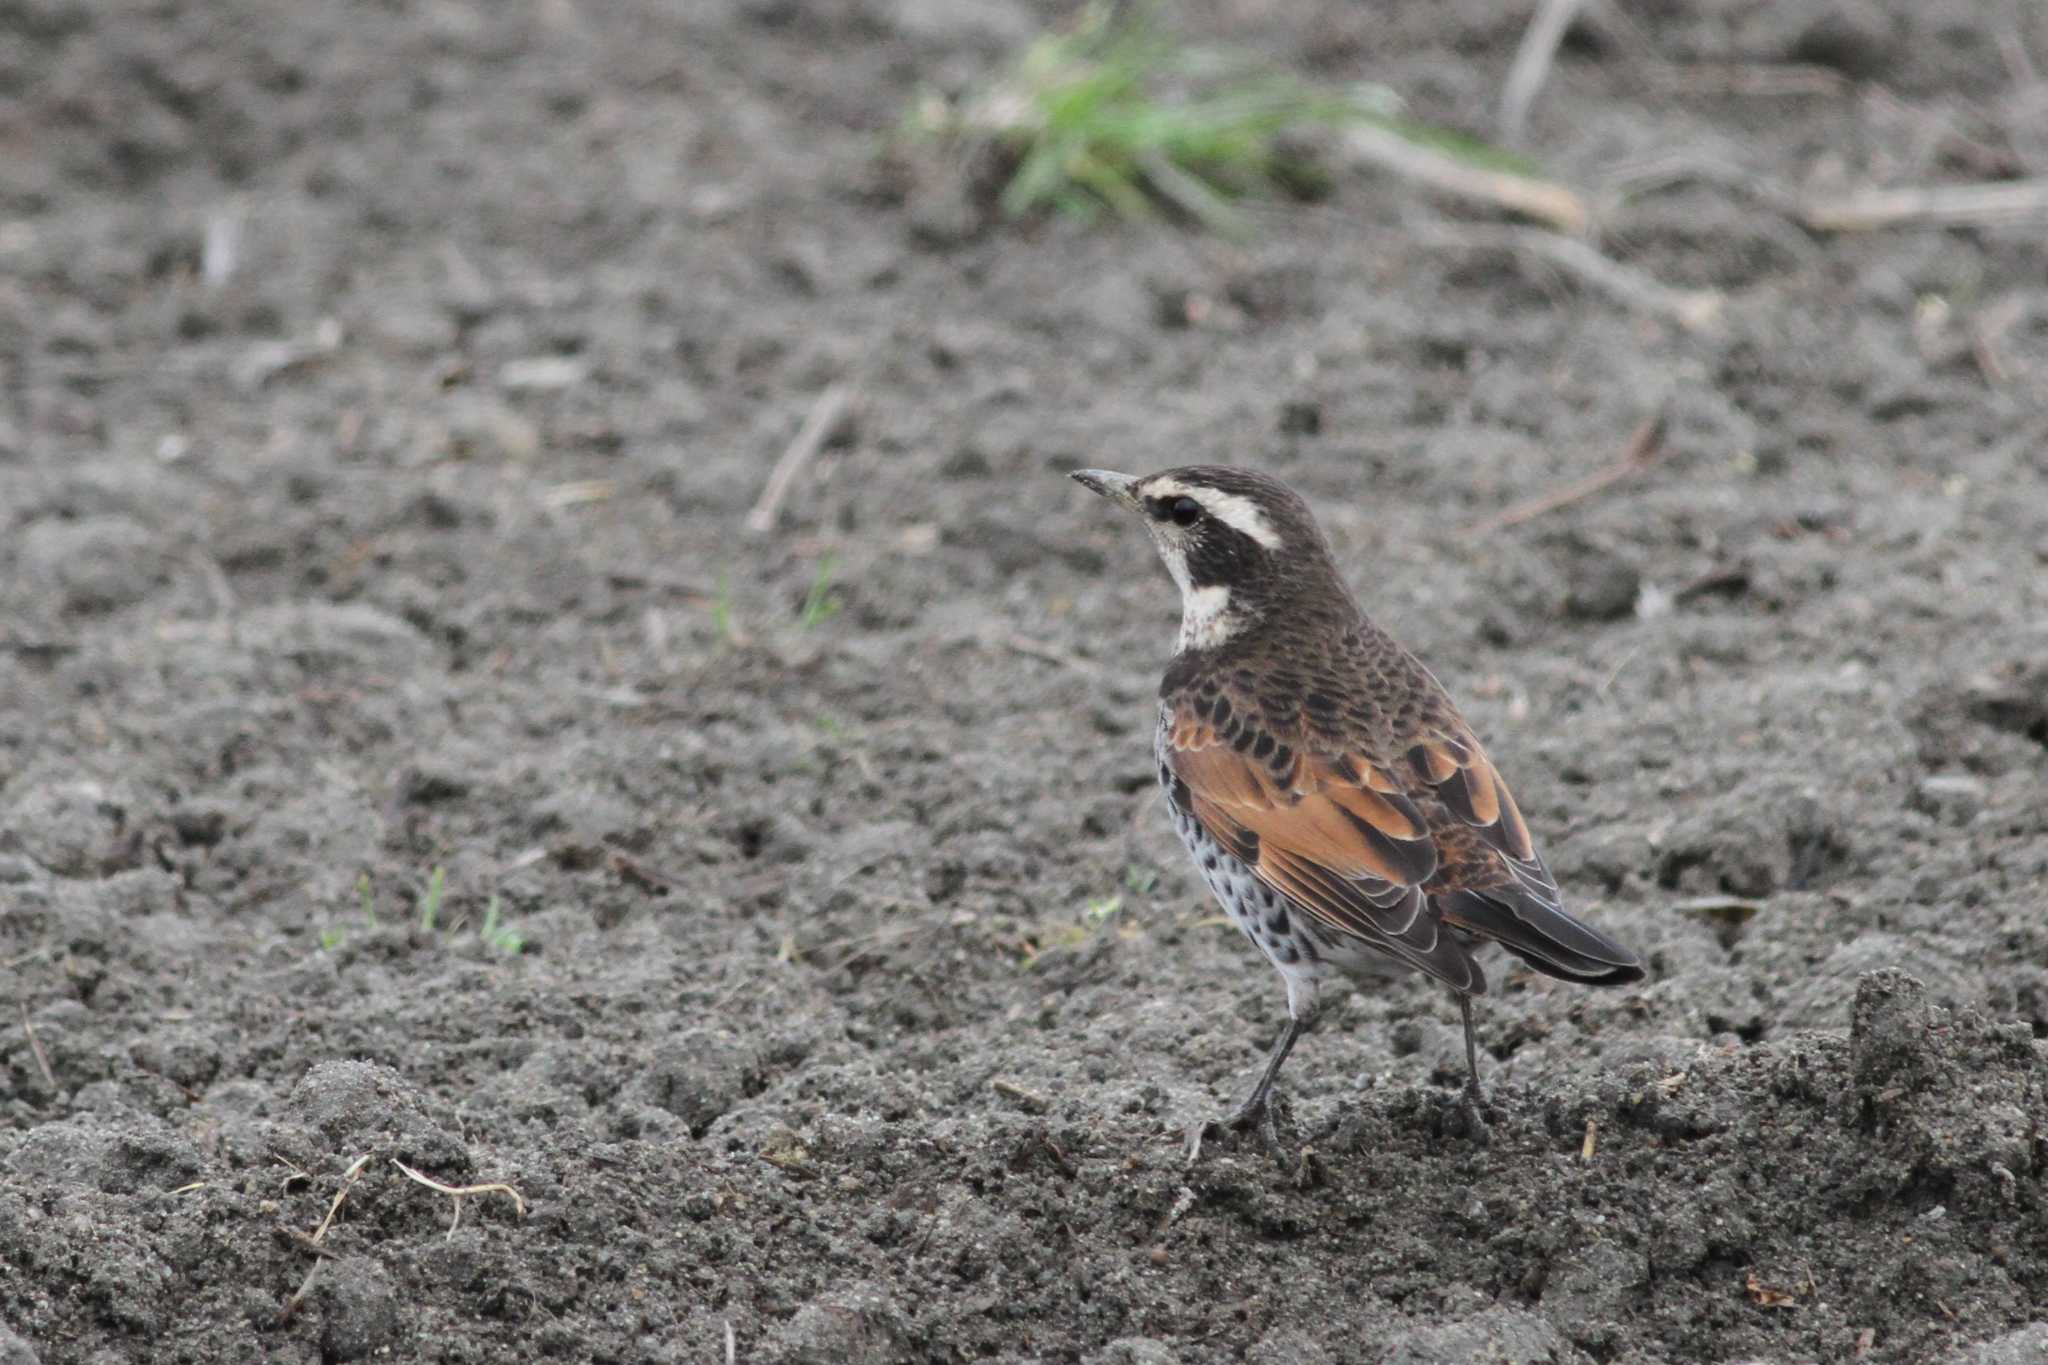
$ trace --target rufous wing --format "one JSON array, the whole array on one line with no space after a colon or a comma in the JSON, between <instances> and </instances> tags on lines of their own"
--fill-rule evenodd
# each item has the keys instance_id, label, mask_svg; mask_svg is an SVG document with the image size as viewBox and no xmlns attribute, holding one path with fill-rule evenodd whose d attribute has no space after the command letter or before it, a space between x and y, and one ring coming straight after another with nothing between
<instances>
[{"instance_id":1,"label":"rufous wing","mask_svg":"<svg viewBox=\"0 0 2048 1365\"><path fill-rule=\"evenodd\" d=\"M1439 867L1435 840L1422 812L1390 772L1355 752L1302 752L1265 730L1246 708L1221 708L1226 719L1219 727L1215 712L1185 699L1169 707L1164 758L1173 778L1170 797L1269 885L1329 927L1372 944L1467 994L1484 992L1484 976L1461 943L1445 932L1422 890Z\"/></svg>"}]
</instances>

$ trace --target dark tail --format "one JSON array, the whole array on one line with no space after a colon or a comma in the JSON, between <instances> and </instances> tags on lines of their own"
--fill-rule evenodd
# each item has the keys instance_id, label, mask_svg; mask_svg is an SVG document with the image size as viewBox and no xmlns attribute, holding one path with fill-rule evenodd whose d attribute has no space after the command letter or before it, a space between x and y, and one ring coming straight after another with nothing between
<instances>
[{"instance_id":1,"label":"dark tail","mask_svg":"<svg viewBox=\"0 0 2048 1365\"><path fill-rule=\"evenodd\" d=\"M1496 942L1546 974L1582 984L1617 985L1640 981L1646 973L1640 956L1604 934L1513 886L1478 891L1460 890L1437 892L1431 899L1445 922Z\"/></svg>"}]
</instances>

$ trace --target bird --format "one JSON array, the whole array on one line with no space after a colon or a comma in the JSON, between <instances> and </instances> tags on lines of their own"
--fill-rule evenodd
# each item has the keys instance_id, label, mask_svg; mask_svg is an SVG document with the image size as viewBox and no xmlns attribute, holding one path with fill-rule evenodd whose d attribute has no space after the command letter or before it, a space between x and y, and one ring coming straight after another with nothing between
<instances>
[{"instance_id":1,"label":"bird","mask_svg":"<svg viewBox=\"0 0 2048 1365\"><path fill-rule=\"evenodd\" d=\"M1548 976L1588 985L1623 985L1645 976L1640 955L1570 914L1505 781L1435 675L1359 607L1307 502L1279 480L1242 466L1186 466L1139 477L1098 468L1072 471L1071 478L1141 518L1182 599L1177 646L1159 687L1155 747L1157 774L1172 826L1226 915L1268 959L1285 983L1288 1016L1249 1095L1225 1115L1190 1129L1186 1152L1194 1160L1206 1133L1257 1125L1271 1146L1279 1146L1269 1104L1281 1066L1316 1017L1320 985L1335 973L1366 984L1417 970L1450 989L1461 1010L1468 1070L1463 1102L1476 1140L1486 1140L1471 1004L1488 986L1475 950L1489 941Z\"/></svg>"}]
</instances>

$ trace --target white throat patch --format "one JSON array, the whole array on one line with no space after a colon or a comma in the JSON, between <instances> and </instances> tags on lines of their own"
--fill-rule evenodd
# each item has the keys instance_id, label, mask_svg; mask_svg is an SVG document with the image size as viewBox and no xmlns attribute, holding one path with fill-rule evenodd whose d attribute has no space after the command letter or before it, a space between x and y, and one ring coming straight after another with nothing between
<instances>
[{"instance_id":1,"label":"white throat patch","mask_svg":"<svg viewBox=\"0 0 2048 1365\"><path fill-rule=\"evenodd\" d=\"M1268 551L1279 550L1282 541L1255 502L1241 495L1206 487L1189 486L1173 479L1159 479L1148 482L1143 489L1145 497L1188 497L1202 506L1209 516L1248 537Z\"/></svg>"},{"instance_id":2,"label":"white throat patch","mask_svg":"<svg viewBox=\"0 0 2048 1365\"><path fill-rule=\"evenodd\" d=\"M1177 647L1179 651L1214 648L1227 641L1236 630L1237 620L1231 611L1230 590L1221 585L1182 589L1183 614Z\"/></svg>"}]
</instances>

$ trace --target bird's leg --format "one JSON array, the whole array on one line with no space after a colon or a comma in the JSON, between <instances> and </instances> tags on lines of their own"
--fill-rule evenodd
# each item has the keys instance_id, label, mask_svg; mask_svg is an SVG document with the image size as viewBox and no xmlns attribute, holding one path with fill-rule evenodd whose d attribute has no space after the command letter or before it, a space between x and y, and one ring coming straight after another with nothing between
<instances>
[{"instance_id":1,"label":"bird's leg","mask_svg":"<svg viewBox=\"0 0 2048 1365\"><path fill-rule=\"evenodd\" d=\"M1489 1139L1488 1129L1482 1113L1484 1097L1480 1084L1477 1066L1475 1035L1470 997L1460 992L1457 997L1461 1012L1468 1065L1468 1079L1464 1094L1464 1105L1474 1140L1483 1146Z\"/></svg>"},{"instance_id":2,"label":"bird's leg","mask_svg":"<svg viewBox=\"0 0 2048 1365\"><path fill-rule=\"evenodd\" d=\"M1298 1039L1314 1022L1313 1006L1298 1013L1291 1001L1289 1018L1273 1047L1258 1080L1244 1100L1223 1117L1199 1122L1190 1127L1187 1140L1187 1160L1191 1163L1198 1158L1202 1143L1209 1132L1242 1129L1256 1122L1261 1123L1261 1133L1271 1150L1279 1151L1279 1136L1269 1103L1276 1077Z\"/></svg>"},{"instance_id":3,"label":"bird's leg","mask_svg":"<svg viewBox=\"0 0 2048 1365\"><path fill-rule=\"evenodd\" d=\"M1241 1128L1267 1114L1269 1098L1278 1074L1292 1048L1307 1026L1303 1020L1291 1015L1276 1042L1255 1085L1245 1099L1220 1121L1222 1127Z\"/></svg>"}]
</instances>

